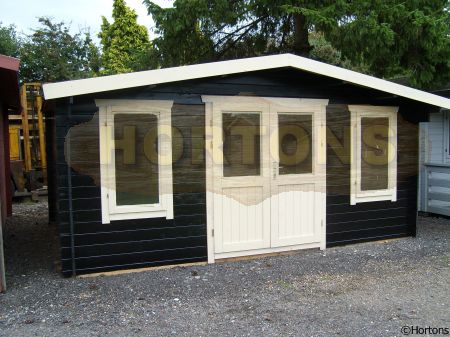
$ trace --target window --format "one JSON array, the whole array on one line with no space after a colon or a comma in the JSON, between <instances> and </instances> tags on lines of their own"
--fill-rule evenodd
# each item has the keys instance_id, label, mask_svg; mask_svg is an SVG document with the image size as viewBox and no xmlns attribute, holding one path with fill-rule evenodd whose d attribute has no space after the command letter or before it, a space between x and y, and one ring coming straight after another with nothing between
<instances>
[{"instance_id":1,"label":"window","mask_svg":"<svg viewBox=\"0 0 450 337\"><path fill-rule=\"evenodd\" d=\"M162 217L173 219L172 170L172 147L171 114L172 101L112 100L96 100L99 111L101 182L102 208L102 222L107 223L116 220Z\"/></svg>"},{"instance_id":2,"label":"window","mask_svg":"<svg viewBox=\"0 0 450 337\"><path fill-rule=\"evenodd\" d=\"M280 161L279 170L279 175L292 174L296 174L313 173L313 141L312 137L313 123L313 116L312 114L278 113L278 153Z\"/></svg>"},{"instance_id":3,"label":"window","mask_svg":"<svg viewBox=\"0 0 450 337\"><path fill-rule=\"evenodd\" d=\"M260 121L260 113L232 113L226 112L222 114L223 140L223 177L244 176L259 176L261 172L260 161L261 154L260 133L261 124Z\"/></svg>"},{"instance_id":4,"label":"window","mask_svg":"<svg viewBox=\"0 0 450 337\"><path fill-rule=\"evenodd\" d=\"M355 106L349 106L352 127L351 138L352 149L351 150L351 205L362 202L378 201L385 200L396 201L397 167L397 107Z\"/></svg>"}]
</instances>

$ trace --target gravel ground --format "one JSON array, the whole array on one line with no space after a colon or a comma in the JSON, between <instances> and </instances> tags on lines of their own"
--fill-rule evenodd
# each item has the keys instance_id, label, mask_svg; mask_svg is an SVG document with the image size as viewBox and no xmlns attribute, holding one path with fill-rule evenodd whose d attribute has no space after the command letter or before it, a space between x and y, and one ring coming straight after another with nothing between
<instances>
[{"instance_id":1,"label":"gravel ground","mask_svg":"<svg viewBox=\"0 0 450 337\"><path fill-rule=\"evenodd\" d=\"M62 278L57 272L58 249L54 230L46 224L46 203L14 205L15 218L6 225L5 234L8 292L0 296L0 336L263 336L402 336L401 326L437 327L448 328L450 324L450 220L431 217L421 217L418 237L327 249L325 253L317 250L302 251L288 256L281 256L203 266L179 267L173 269L88 278Z\"/></svg>"}]
</instances>

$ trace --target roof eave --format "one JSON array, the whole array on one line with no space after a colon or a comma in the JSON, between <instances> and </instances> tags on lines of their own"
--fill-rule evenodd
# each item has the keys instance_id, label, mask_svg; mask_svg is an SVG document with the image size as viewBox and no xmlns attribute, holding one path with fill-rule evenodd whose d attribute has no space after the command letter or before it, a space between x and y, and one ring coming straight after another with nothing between
<instances>
[{"instance_id":1,"label":"roof eave","mask_svg":"<svg viewBox=\"0 0 450 337\"><path fill-rule=\"evenodd\" d=\"M43 88L46 99L52 99L87 94L97 92L102 92L156 84L161 84L203 78L279 68L290 67L324 76L331 77L369 88L378 90L439 107L450 109L450 100L443 97L385 80L335 66L310 59L291 54L275 55L216 62L146 71L71 81L56 83L45 84Z\"/></svg>"}]
</instances>

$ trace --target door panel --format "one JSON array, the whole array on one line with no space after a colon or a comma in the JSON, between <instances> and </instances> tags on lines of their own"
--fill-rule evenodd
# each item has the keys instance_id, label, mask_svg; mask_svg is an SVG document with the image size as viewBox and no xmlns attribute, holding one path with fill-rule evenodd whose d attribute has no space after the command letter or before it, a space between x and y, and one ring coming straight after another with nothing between
<instances>
[{"instance_id":1,"label":"door panel","mask_svg":"<svg viewBox=\"0 0 450 337\"><path fill-rule=\"evenodd\" d=\"M263 248L267 246L268 229L263 227L265 214L264 213L268 203L263 199L263 187L258 186L252 187L242 187L224 188L221 202L223 210L221 222L224 230L222 240L223 247L222 252Z\"/></svg>"},{"instance_id":2,"label":"door panel","mask_svg":"<svg viewBox=\"0 0 450 337\"><path fill-rule=\"evenodd\" d=\"M214 180L214 253L220 253L265 248L270 246L270 206L268 198L270 197L270 184L266 184L269 173L269 156L267 152L262 150L268 148L267 126L269 122L268 107L264 105L228 104L214 104L213 109L214 132L213 139L213 147L215 152L213 164Z\"/></svg>"},{"instance_id":3,"label":"door panel","mask_svg":"<svg viewBox=\"0 0 450 337\"><path fill-rule=\"evenodd\" d=\"M310 236L314 236L314 226L313 226L315 214L311 211L304 210L314 210L314 202L315 188L314 184L297 184L295 185L289 184L287 185L278 185L278 194L272 198L272 207L277 210L273 216L277 216L276 222L283 225L278 226L278 233L273 233L280 240L287 240L294 239L292 244L298 244L302 241L309 240ZM297 238L303 238L303 240L297 241Z\"/></svg>"},{"instance_id":4,"label":"door panel","mask_svg":"<svg viewBox=\"0 0 450 337\"><path fill-rule=\"evenodd\" d=\"M320 242L325 211L325 110L312 107L300 107L271 105L270 124L273 142L272 147L272 155L271 200L271 247L278 247L308 243Z\"/></svg>"},{"instance_id":5,"label":"door panel","mask_svg":"<svg viewBox=\"0 0 450 337\"><path fill-rule=\"evenodd\" d=\"M213 253L219 256L236 256L268 251L272 248L279 251L281 247L297 246L306 244L324 248L325 244L324 219L325 215L325 104L323 100L305 102L297 99L278 99L254 97L233 97L209 96L207 102L212 102L207 111L207 117L211 118L211 161L207 168L212 176L209 188L213 191L211 200L208 204L208 212L212 212L211 219L214 235L213 239L214 245Z\"/></svg>"}]
</instances>

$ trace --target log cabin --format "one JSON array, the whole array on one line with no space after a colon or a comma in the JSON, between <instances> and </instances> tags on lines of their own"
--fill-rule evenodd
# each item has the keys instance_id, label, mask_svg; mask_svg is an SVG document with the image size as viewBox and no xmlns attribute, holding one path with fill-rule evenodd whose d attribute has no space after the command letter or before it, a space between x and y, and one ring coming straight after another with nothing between
<instances>
[{"instance_id":1,"label":"log cabin","mask_svg":"<svg viewBox=\"0 0 450 337\"><path fill-rule=\"evenodd\" d=\"M418 125L440 109L450 107L449 99L360 73L290 54L281 54L100 77L44 85L47 137L49 166L49 216L58 223L61 247L62 272L65 276L114 270L198 262L212 263L222 259L307 249L318 249L375 240L412 236L416 234L419 139Z\"/></svg>"}]
</instances>

